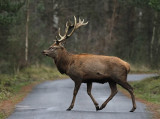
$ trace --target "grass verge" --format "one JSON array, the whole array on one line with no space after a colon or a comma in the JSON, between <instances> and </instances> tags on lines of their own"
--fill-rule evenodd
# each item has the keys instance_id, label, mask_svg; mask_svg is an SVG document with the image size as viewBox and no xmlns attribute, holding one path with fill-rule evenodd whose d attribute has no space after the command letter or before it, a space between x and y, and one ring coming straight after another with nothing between
<instances>
[{"instance_id":1,"label":"grass verge","mask_svg":"<svg viewBox=\"0 0 160 119\"><path fill-rule=\"evenodd\" d=\"M153 73L159 73L158 70L154 69L156 70L150 68L150 67L145 66L145 65L131 64L130 63L131 71L130 73L133 74L142 74L143 73L147 74L150 73L148 74Z\"/></svg>"},{"instance_id":2,"label":"grass verge","mask_svg":"<svg viewBox=\"0 0 160 119\"><path fill-rule=\"evenodd\" d=\"M0 119L4 119L9 116L9 114L13 111L15 104L16 104L24 99L25 96L31 91L34 86L41 82L48 80L52 80L60 78L60 79L65 78L67 77L63 75L62 75L58 72L56 68L51 68L44 66L31 66L29 67L24 69L18 73L14 74L15 75L0 74Z\"/></svg>"},{"instance_id":3,"label":"grass verge","mask_svg":"<svg viewBox=\"0 0 160 119\"><path fill-rule=\"evenodd\" d=\"M155 76L157 77L148 78L144 80L140 81L132 82L129 83L133 86L134 90L134 91L137 96L138 97L144 99L148 101L156 104L160 104L160 76Z\"/></svg>"},{"instance_id":4,"label":"grass verge","mask_svg":"<svg viewBox=\"0 0 160 119\"><path fill-rule=\"evenodd\" d=\"M148 110L152 112L153 114L153 119L160 119L160 76L155 76L157 77L148 78L144 80L140 81L131 82L129 83L133 86L135 95L136 96L136 100L140 101L141 102L146 104ZM125 89L119 88L122 93L129 97L130 97L129 93L124 90Z\"/></svg>"}]
</instances>

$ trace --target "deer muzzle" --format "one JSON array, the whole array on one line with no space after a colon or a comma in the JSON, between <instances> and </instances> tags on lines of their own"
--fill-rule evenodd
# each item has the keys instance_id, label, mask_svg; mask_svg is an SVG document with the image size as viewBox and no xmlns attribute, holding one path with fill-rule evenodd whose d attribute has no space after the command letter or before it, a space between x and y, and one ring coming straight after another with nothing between
<instances>
[{"instance_id":1,"label":"deer muzzle","mask_svg":"<svg viewBox=\"0 0 160 119\"><path fill-rule=\"evenodd\" d=\"M44 50L43 49L42 54L48 56L48 54L47 50Z\"/></svg>"}]
</instances>

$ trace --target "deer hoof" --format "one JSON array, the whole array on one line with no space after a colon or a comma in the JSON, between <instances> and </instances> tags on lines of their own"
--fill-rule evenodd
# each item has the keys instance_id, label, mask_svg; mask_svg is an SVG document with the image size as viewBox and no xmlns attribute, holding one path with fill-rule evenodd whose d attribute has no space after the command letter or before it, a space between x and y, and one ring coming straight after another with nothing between
<instances>
[{"instance_id":1,"label":"deer hoof","mask_svg":"<svg viewBox=\"0 0 160 119\"><path fill-rule=\"evenodd\" d=\"M67 109L65 110L67 111L71 111L71 109L69 108Z\"/></svg>"},{"instance_id":2,"label":"deer hoof","mask_svg":"<svg viewBox=\"0 0 160 119\"><path fill-rule=\"evenodd\" d=\"M100 107L99 110L102 110L104 108Z\"/></svg>"},{"instance_id":3,"label":"deer hoof","mask_svg":"<svg viewBox=\"0 0 160 119\"><path fill-rule=\"evenodd\" d=\"M130 111L130 112L134 112L136 108L134 106Z\"/></svg>"},{"instance_id":4,"label":"deer hoof","mask_svg":"<svg viewBox=\"0 0 160 119\"><path fill-rule=\"evenodd\" d=\"M101 110L107 105L102 104L100 108L98 109Z\"/></svg>"},{"instance_id":5,"label":"deer hoof","mask_svg":"<svg viewBox=\"0 0 160 119\"><path fill-rule=\"evenodd\" d=\"M100 110L99 106L96 106L96 111L99 111Z\"/></svg>"}]
</instances>

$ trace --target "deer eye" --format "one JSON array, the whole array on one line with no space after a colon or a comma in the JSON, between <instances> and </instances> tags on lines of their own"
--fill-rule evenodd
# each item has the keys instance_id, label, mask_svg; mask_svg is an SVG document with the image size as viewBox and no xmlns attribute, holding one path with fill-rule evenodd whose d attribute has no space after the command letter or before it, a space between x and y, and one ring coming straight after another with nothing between
<instances>
[{"instance_id":1,"label":"deer eye","mask_svg":"<svg viewBox=\"0 0 160 119\"><path fill-rule=\"evenodd\" d=\"M55 48L51 47L47 50L53 50Z\"/></svg>"}]
</instances>

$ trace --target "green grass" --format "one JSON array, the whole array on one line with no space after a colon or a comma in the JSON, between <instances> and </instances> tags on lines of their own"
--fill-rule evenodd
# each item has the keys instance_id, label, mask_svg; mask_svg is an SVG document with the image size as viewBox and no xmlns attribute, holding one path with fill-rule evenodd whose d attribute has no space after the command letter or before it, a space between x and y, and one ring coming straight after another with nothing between
<instances>
[{"instance_id":1,"label":"green grass","mask_svg":"<svg viewBox=\"0 0 160 119\"><path fill-rule=\"evenodd\" d=\"M52 80L60 78L61 79L66 77L65 75L61 75L56 68L52 68L44 66L31 66L22 70L18 73L14 74L15 75L0 74L0 103L5 100L11 99L14 96L19 93L22 88L22 87L26 86L35 82L41 82L47 80ZM0 110L0 119L4 119L9 115L5 113L4 110Z\"/></svg>"},{"instance_id":2,"label":"green grass","mask_svg":"<svg viewBox=\"0 0 160 119\"><path fill-rule=\"evenodd\" d=\"M4 114L6 113L0 112L0 119L4 119L8 117Z\"/></svg>"},{"instance_id":3,"label":"green grass","mask_svg":"<svg viewBox=\"0 0 160 119\"><path fill-rule=\"evenodd\" d=\"M155 76L157 77L148 78L144 80L141 81L131 82L130 83L134 88L135 95L138 97L148 101L156 104L160 104L160 76Z\"/></svg>"}]
</instances>

